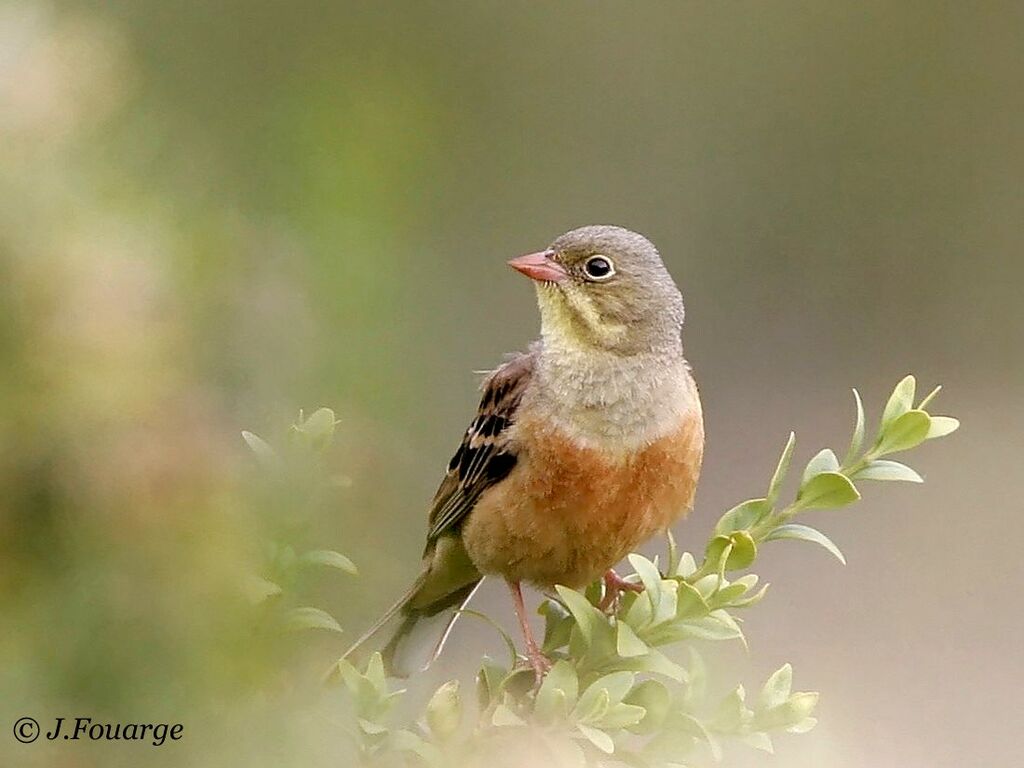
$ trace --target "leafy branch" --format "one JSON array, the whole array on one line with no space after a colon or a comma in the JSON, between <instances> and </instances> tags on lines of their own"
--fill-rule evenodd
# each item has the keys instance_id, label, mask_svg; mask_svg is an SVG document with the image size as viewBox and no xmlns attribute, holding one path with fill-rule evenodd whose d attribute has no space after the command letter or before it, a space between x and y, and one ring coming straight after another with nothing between
<instances>
[{"instance_id":1,"label":"leafy branch","mask_svg":"<svg viewBox=\"0 0 1024 768\"><path fill-rule=\"evenodd\" d=\"M873 441L867 442L864 406L855 389L856 419L852 437L842 460L830 447L817 452L804 467L794 496L787 504L780 501L796 447L791 433L764 496L739 503L720 517L700 559L678 549L670 534L665 559L629 555L633 572L625 578L643 586L643 592L627 592L602 611L603 585L598 581L582 592L560 587L538 609L545 622L543 649L554 665L539 687L534 686L532 672L519 664L502 665L485 658L476 676L475 706L469 706L456 679L438 687L416 722L394 723L394 705L404 692L391 687L378 654L361 671L343 659L336 668L352 703L354 719L347 731L361 764L426 766L554 764L560 766L690 766L709 755L716 763L722 759L724 742L731 741L772 753L778 733L804 733L814 728L818 693L794 691L792 667L786 663L760 685L752 697L741 683L728 688L712 682L694 642L746 641L736 614L763 601L767 588L750 569L764 543L789 539L817 543L845 564L841 551L824 533L795 519L817 510L843 508L859 500L861 481L923 482L917 471L888 457L956 431L958 420L927 412L938 388L915 405L916 381L909 375L897 385L882 412ZM685 664L668 652L684 644L688 652ZM729 690L725 696L713 697L711 690Z\"/></svg>"},{"instance_id":2,"label":"leafy branch","mask_svg":"<svg viewBox=\"0 0 1024 768\"><path fill-rule=\"evenodd\" d=\"M319 629L340 633L342 629L338 621L324 609L302 604L302 579L310 570L327 568L352 576L359 574L355 565L347 556L335 551L319 549L297 554L293 545L282 542L290 532L278 530L264 545L263 557L258 574L250 574L245 581L245 590L251 602L264 608L268 625L288 630ZM297 500L310 506L325 485L322 468L322 457L332 444L337 421L332 409L320 408L307 417L301 411L277 450L253 432L242 431L242 438L259 463L266 491L271 497L269 507L294 509Z\"/></svg>"}]
</instances>

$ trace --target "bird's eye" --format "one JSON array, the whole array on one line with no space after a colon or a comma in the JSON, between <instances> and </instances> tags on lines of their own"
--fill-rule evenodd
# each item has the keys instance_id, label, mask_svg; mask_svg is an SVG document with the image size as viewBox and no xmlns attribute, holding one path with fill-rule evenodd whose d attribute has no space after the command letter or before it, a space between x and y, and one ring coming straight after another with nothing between
<instances>
[{"instance_id":1,"label":"bird's eye","mask_svg":"<svg viewBox=\"0 0 1024 768\"><path fill-rule=\"evenodd\" d=\"M584 264L584 271L588 277L594 280L603 280L609 278L615 274L614 266L610 260L603 256L591 256Z\"/></svg>"}]
</instances>

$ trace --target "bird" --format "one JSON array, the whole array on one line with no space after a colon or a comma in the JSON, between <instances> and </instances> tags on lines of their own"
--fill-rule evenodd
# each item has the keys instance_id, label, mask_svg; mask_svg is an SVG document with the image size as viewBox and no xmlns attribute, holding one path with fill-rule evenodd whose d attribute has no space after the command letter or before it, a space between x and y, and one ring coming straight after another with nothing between
<instances>
[{"instance_id":1,"label":"bird","mask_svg":"<svg viewBox=\"0 0 1024 768\"><path fill-rule=\"evenodd\" d=\"M528 659L538 683L550 666L530 628L522 590L524 582L550 593L556 584L576 589L603 578L603 609L613 604L623 591L643 589L615 574L614 566L635 548L691 511L704 455L704 423L699 393L681 343L685 304L655 246L643 235L617 226L591 224L561 234L545 249L511 259L507 264L533 281L540 315L540 338L507 359L483 379L479 407L448 466L431 504L421 570L409 590L343 654L347 659L395 617L403 618L384 650L388 660L418 620L464 603L485 576L498 576L508 584Z\"/></svg>"}]
</instances>

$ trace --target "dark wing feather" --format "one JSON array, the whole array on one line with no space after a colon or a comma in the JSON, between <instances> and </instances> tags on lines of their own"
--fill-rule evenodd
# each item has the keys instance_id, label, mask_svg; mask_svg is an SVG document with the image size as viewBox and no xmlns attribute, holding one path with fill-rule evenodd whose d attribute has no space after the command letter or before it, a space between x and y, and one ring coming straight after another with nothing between
<instances>
[{"instance_id":1,"label":"dark wing feather","mask_svg":"<svg viewBox=\"0 0 1024 768\"><path fill-rule=\"evenodd\" d=\"M533 372L534 358L532 353L520 353L506 362L487 377L482 384L483 393L477 414L466 432L459 448L449 463L447 473L435 495L430 512L427 550L431 548L438 537L456 531L484 491L506 477L516 464L516 454L509 440L508 428L513 422L524 391Z\"/></svg>"}]
</instances>

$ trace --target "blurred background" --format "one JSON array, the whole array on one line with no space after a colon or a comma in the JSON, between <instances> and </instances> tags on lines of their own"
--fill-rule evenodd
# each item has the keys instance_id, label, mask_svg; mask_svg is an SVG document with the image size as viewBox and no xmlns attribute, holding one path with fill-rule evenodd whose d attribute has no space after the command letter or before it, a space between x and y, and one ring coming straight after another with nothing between
<instances>
[{"instance_id":1,"label":"blurred background","mask_svg":"<svg viewBox=\"0 0 1024 768\"><path fill-rule=\"evenodd\" d=\"M846 569L816 548L782 542L763 552L757 571L774 584L769 599L746 616L752 651L718 660L730 678L755 682L790 660L798 688L822 691L817 730L778 741L776 759L732 749L728 764L900 768L1019 765L1022 512L1017 477L1022 456L1024 220L1024 10L1020 3L750 2L500 4L492 2L6 2L0 5L0 720L0 763L7 766L337 765L338 726L313 690L318 673L416 573L428 500L474 408L479 372L534 338L538 326L531 287L503 263L582 223L616 223L644 232L659 246L687 301L686 348L702 388L709 440L696 513L675 531L682 544L700 548L721 511L761 491L790 428L798 431L798 461L848 440L856 385L875 417L895 381L913 371L925 386L946 385L935 409L962 417L962 431L912 457L926 485L870 487L858 508L816 520L847 553ZM254 634L236 586L258 563L268 529L286 529L297 547L337 549L356 560L361 577L323 575L307 587L309 599L337 616L347 634L303 633L283 648ZM325 500L269 506L239 430L278 439L296 413L329 405L341 421L326 469L342 477ZM15 743L8 724L26 715L185 723L185 739L172 745ZM452 655L502 653L492 629L466 621ZM507 599L487 590L477 606L508 622Z\"/></svg>"}]
</instances>

